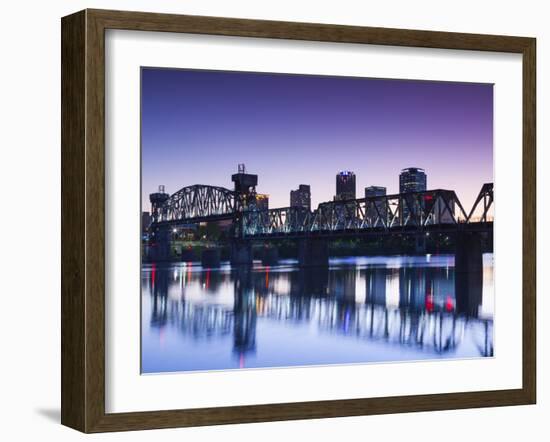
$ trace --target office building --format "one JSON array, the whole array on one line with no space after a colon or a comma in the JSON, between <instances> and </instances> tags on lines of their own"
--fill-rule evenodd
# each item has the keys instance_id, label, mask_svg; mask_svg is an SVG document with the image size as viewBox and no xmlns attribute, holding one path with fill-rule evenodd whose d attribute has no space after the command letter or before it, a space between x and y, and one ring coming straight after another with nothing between
<instances>
[{"instance_id":1,"label":"office building","mask_svg":"<svg viewBox=\"0 0 550 442\"><path fill-rule=\"evenodd\" d=\"M427 177L424 169L413 167L402 169L402 170L399 176L399 192L402 194L406 194L425 191L427 188ZM401 207L400 216L401 214L401 225L416 225L419 221L419 217L423 211L424 203L419 201L413 197L408 197L405 195L400 203Z\"/></svg>"},{"instance_id":2,"label":"office building","mask_svg":"<svg viewBox=\"0 0 550 442\"><path fill-rule=\"evenodd\" d=\"M290 190L290 207L297 207L306 208L307 210L311 210L311 193L309 185L300 184L297 190Z\"/></svg>"},{"instance_id":3,"label":"office building","mask_svg":"<svg viewBox=\"0 0 550 442\"><path fill-rule=\"evenodd\" d=\"M335 200L341 200L356 199L356 178L354 172L348 171L340 171L336 176L336 191Z\"/></svg>"},{"instance_id":4,"label":"office building","mask_svg":"<svg viewBox=\"0 0 550 442\"><path fill-rule=\"evenodd\" d=\"M385 196L386 194L386 187L378 186L370 186L365 188L365 198L381 196Z\"/></svg>"},{"instance_id":5,"label":"office building","mask_svg":"<svg viewBox=\"0 0 550 442\"><path fill-rule=\"evenodd\" d=\"M412 167L401 170L399 178L399 189L400 193L405 193L425 191L427 188L427 177L424 169Z\"/></svg>"}]
</instances>

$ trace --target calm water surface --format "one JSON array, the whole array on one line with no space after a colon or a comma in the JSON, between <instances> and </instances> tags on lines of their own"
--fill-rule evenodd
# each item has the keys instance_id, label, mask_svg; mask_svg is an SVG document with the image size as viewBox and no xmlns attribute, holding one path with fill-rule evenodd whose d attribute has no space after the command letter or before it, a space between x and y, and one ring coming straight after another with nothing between
<instances>
[{"instance_id":1,"label":"calm water surface","mask_svg":"<svg viewBox=\"0 0 550 442\"><path fill-rule=\"evenodd\" d=\"M493 254L484 254L482 286L468 293L455 293L454 257L450 255L425 256L357 257L331 259L329 269L300 269L293 260L283 261L278 266L266 267L256 263L252 269L233 269L227 264L218 269L203 269L199 263L181 263L165 265L144 265L142 273L142 373L151 373L182 371L382 362L432 359L485 357L493 355L493 322L494 302L493 279Z\"/></svg>"}]
</instances>

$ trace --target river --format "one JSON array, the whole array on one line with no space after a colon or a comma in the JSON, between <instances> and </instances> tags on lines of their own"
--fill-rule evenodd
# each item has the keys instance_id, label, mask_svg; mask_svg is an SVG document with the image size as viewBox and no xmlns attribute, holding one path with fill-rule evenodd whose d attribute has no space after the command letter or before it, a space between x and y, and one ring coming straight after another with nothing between
<instances>
[{"instance_id":1,"label":"river","mask_svg":"<svg viewBox=\"0 0 550 442\"><path fill-rule=\"evenodd\" d=\"M491 357L494 353L493 344L494 289L493 284L493 254L485 254L483 258L482 285L469 293L455 293L454 255L394 256L332 258L328 268L299 268L294 260L281 261L277 266L266 267L256 261L252 268L233 269L227 262L217 269L203 269L199 263L147 264L142 267L142 373L193 371L410 361L434 359Z\"/></svg>"}]
</instances>

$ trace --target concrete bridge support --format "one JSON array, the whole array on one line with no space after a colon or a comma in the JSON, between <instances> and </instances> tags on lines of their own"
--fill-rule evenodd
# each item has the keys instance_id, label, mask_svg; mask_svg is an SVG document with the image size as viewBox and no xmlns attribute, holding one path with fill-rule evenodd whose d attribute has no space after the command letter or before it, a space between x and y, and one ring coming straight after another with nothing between
<instances>
[{"instance_id":1,"label":"concrete bridge support","mask_svg":"<svg viewBox=\"0 0 550 442\"><path fill-rule=\"evenodd\" d=\"M172 257L171 252L171 237L172 233L170 228L163 227L155 230L154 235L154 241L149 250L149 258L151 262L161 262L170 261Z\"/></svg>"},{"instance_id":2,"label":"concrete bridge support","mask_svg":"<svg viewBox=\"0 0 550 442\"><path fill-rule=\"evenodd\" d=\"M298 259L300 267L328 266L329 260L328 242L324 239L314 238L305 238L298 241Z\"/></svg>"},{"instance_id":3,"label":"concrete bridge support","mask_svg":"<svg viewBox=\"0 0 550 442\"><path fill-rule=\"evenodd\" d=\"M201 255L201 264L203 268L216 268L220 266L221 256L221 251L216 248L211 248L207 249L204 249Z\"/></svg>"},{"instance_id":4,"label":"concrete bridge support","mask_svg":"<svg viewBox=\"0 0 550 442\"><path fill-rule=\"evenodd\" d=\"M457 312L472 315L477 315L482 295L483 273L482 242L480 233L475 233L459 232L456 236L455 267L455 291L457 306Z\"/></svg>"},{"instance_id":5,"label":"concrete bridge support","mask_svg":"<svg viewBox=\"0 0 550 442\"><path fill-rule=\"evenodd\" d=\"M415 253L418 254L426 254L426 249L427 251L426 244L426 236L422 231L421 233L415 236Z\"/></svg>"},{"instance_id":6,"label":"concrete bridge support","mask_svg":"<svg viewBox=\"0 0 550 442\"><path fill-rule=\"evenodd\" d=\"M189 262L196 261L199 259L195 250L191 248L182 248L180 252L180 260L183 262Z\"/></svg>"},{"instance_id":7,"label":"concrete bridge support","mask_svg":"<svg viewBox=\"0 0 550 442\"><path fill-rule=\"evenodd\" d=\"M267 266L272 266L277 265L279 259L279 255L277 247L273 246L267 246L262 249L262 265Z\"/></svg>"},{"instance_id":8,"label":"concrete bridge support","mask_svg":"<svg viewBox=\"0 0 550 442\"><path fill-rule=\"evenodd\" d=\"M250 242L240 241L234 241L231 246L231 252L230 261L232 266L251 266L253 263L253 255L252 246Z\"/></svg>"}]
</instances>

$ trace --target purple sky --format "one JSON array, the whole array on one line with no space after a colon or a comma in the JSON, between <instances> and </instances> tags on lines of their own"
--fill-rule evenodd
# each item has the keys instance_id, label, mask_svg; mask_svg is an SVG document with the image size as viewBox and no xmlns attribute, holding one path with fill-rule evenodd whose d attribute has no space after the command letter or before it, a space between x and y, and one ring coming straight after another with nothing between
<instances>
[{"instance_id":1,"label":"purple sky","mask_svg":"<svg viewBox=\"0 0 550 442\"><path fill-rule=\"evenodd\" d=\"M491 84L482 84L253 73L142 68L142 202L144 210L150 210L148 195L164 184L169 194L191 184L207 184L232 188L231 174L236 172L238 163L245 163L248 172L260 175L256 191L270 195L270 208L289 206L289 192L300 184L311 184L313 208L323 201L331 200L335 192L335 174L341 170L355 171L357 181L357 197L363 197L365 186L376 185L387 187L389 193L397 193L400 169L407 167L420 167L426 170L429 189L454 189L468 212L482 184L493 180L493 88Z\"/></svg>"}]
</instances>

